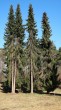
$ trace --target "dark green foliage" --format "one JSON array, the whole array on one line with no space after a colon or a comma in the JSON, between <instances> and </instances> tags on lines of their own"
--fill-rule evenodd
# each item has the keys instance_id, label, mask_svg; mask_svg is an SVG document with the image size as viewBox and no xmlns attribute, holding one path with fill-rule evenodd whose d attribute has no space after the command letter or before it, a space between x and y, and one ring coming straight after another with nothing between
<instances>
[{"instance_id":1,"label":"dark green foliage","mask_svg":"<svg viewBox=\"0 0 61 110\"><path fill-rule=\"evenodd\" d=\"M41 44L43 49L44 48L49 49L51 44L50 38L51 34L51 31L48 19L47 14L46 12L43 13L42 24L42 39Z\"/></svg>"},{"instance_id":2,"label":"dark green foliage","mask_svg":"<svg viewBox=\"0 0 61 110\"><path fill-rule=\"evenodd\" d=\"M15 56L16 57L17 69L18 71L17 71L18 78L16 79L16 82L18 86L17 87L20 87L21 84L21 81L20 81L21 78L20 77L22 76L20 75L22 72L23 71L23 57L24 57L24 27L23 28L22 15L21 16L20 5L19 4L17 5L16 13L15 13L15 39L16 39L16 42L17 43L15 48L15 55L17 55ZM20 77L19 77L20 76Z\"/></svg>"},{"instance_id":3,"label":"dark green foliage","mask_svg":"<svg viewBox=\"0 0 61 110\"><path fill-rule=\"evenodd\" d=\"M4 43L5 54L6 58L5 63L7 67L6 70L8 83L9 87L11 86L11 64L10 59L11 61L11 56L12 50L10 49L13 49L12 41L14 41L14 29L15 25L14 16L13 6L11 4L8 16L8 22L7 22L4 36L5 44Z\"/></svg>"},{"instance_id":4,"label":"dark green foliage","mask_svg":"<svg viewBox=\"0 0 61 110\"><path fill-rule=\"evenodd\" d=\"M22 57L25 55L23 55L24 41L23 43L24 37L24 28L22 22L22 18L20 10L20 5L17 5L17 7L15 17L14 16L13 6L11 4L9 13L8 17L8 21L6 27L4 38L5 42L4 49L5 47L5 51L6 61L5 62L7 66L6 70L8 83L9 87L11 87L11 81L12 67L12 65L14 70L14 72L16 68L16 74L18 79L18 76L20 76L19 73L20 75L22 70L23 72L22 67L23 67L22 64ZM18 82L19 84L20 82L18 81L20 80L16 81L16 86ZM16 62L16 67L15 67L14 62ZM12 64L12 59L13 61L13 65Z\"/></svg>"},{"instance_id":5,"label":"dark green foliage","mask_svg":"<svg viewBox=\"0 0 61 110\"><path fill-rule=\"evenodd\" d=\"M36 61L36 65L38 69L38 71L40 71L42 67L42 58L39 56L38 56Z\"/></svg>"},{"instance_id":6,"label":"dark green foliage","mask_svg":"<svg viewBox=\"0 0 61 110\"><path fill-rule=\"evenodd\" d=\"M20 9L20 5L18 3L15 15L15 35L17 39L18 37L18 41L23 48L24 40L24 29L23 24L22 17ZM20 47L20 49L21 49L21 48Z\"/></svg>"},{"instance_id":7,"label":"dark green foliage","mask_svg":"<svg viewBox=\"0 0 61 110\"><path fill-rule=\"evenodd\" d=\"M8 80L4 82L3 85L3 91L7 93L7 92L11 92L11 87L10 89Z\"/></svg>"},{"instance_id":8,"label":"dark green foliage","mask_svg":"<svg viewBox=\"0 0 61 110\"><path fill-rule=\"evenodd\" d=\"M58 87L60 87L61 89L61 46L57 52L56 59L56 65L57 69L58 79L59 83L60 83Z\"/></svg>"},{"instance_id":9,"label":"dark green foliage","mask_svg":"<svg viewBox=\"0 0 61 110\"><path fill-rule=\"evenodd\" d=\"M57 53L57 62L60 62L61 60L61 47L60 47Z\"/></svg>"},{"instance_id":10,"label":"dark green foliage","mask_svg":"<svg viewBox=\"0 0 61 110\"><path fill-rule=\"evenodd\" d=\"M25 92L30 92L30 79L29 75L26 75L26 77L23 77L21 88L22 91Z\"/></svg>"},{"instance_id":11,"label":"dark green foliage","mask_svg":"<svg viewBox=\"0 0 61 110\"><path fill-rule=\"evenodd\" d=\"M34 19L34 15L32 5L30 3L28 13L27 26L27 30L30 34L30 30L34 31L33 32L33 34L34 38L37 34L36 24Z\"/></svg>"},{"instance_id":12,"label":"dark green foliage","mask_svg":"<svg viewBox=\"0 0 61 110\"><path fill-rule=\"evenodd\" d=\"M61 64L61 47L58 52L58 50L56 50L56 48L53 43L50 39L51 35L51 29L49 24L49 20L46 12L43 13L42 22L42 39L37 39L37 34L36 23L34 19L34 15L32 6L30 3L28 13L28 17L26 25L23 25L22 15L21 13L20 6L18 3L16 10L15 15L14 17L14 12L13 7L11 4L8 16L8 23L7 21L4 37L5 42L4 46L5 56L5 60L6 68L4 68L5 80L6 80L3 85L3 89L6 93L7 92L11 91L12 79L12 66L15 74L15 69L16 71L16 90L18 90L24 92L30 92L30 89L32 94L34 90L36 93L37 91L42 90L46 90L47 92L47 93L54 90L60 84L60 80L57 80L59 76L59 74L57 74L58 69ZM24 43L25 34L24 33L25 29L27 30L28 34L28 38L26 43ZM26 26L25 28L24 30L24 26ZM13 60L13 64L12 62ZM15 65L16 63L16 67ZM32 87L32 91L31 89ZM24 45L25 44L27 45Z\"/></svg>"},{"instance_id":13,"label":"dark green foliage","mask_svg":"<svg viewBox=\"0 0 61 110\"><path fill-rule=\"evenodd\" d=\"M36 40L37 33L36 24L34 19L34 15L32 5L30 4L28 12L28 17L26 27L27 25L27 30L29 34L29 39L28 37L27 45L26 49L29 63L28 62L30 69L30 75L29 73L30 77L30 87L32 93L33 91L33 77L35 76L36 68L37 70L35 63L35 62L37 55L37 38Z\"/></svg>"},{"instance_id":14,"label":"dark green foliage","mask_svg":"<svg viewBox=\"0 0 61 110\"><path fill-rule=\"evenodd\" d=\"M57 64L55 63L53 67L52 76L51 75L52 85L51 90L53 90L57 88L60 84L60 80L58 80L59 74L57 72Z\"/></svg>"},{"instance_id":15,"label":"dark green foliage","mask_svg":"<svg viewBox=\"0 0 61 110\"><path fill-rule=\"evenodd\" d=\"M47 74L48 76L46 76L46 78L44 79L43 85L44 85L44 89L47 90L47 93L49 93L50 91L54 91L59 85L60 84L60 80L58 80L58 76L60 75L57 73L57 65L55 64L53 66L51 71L49 71L50 72L50 76L48 75L49 73ZM47 72L48 72L48 71Z\"/></svg>"},{"instance_id":16,"label":"dark green foliage","mask_svg":"<svg viewBox=\"0 0 61 110\"><path fill-rule=\"evenodd\" d=\"M54 80L53 82L53 78L56 78L57 77L56 73L58 72L56 71L54 72L53 68L55 63L56 51L54 50L54 46L50 39L51 33L50 25L49 24L47 15L44 11L42 21L42 38L41 42L42 54L43 58L42 63L42 70L43 70L41 79L42 83L42 87L44 87L44 89L48 92L49 92L53 89L51 88L55 89L54 85L53 87ZM56 83L57 80L58 79L54 79Z\"/></svg>"}]
</instances>

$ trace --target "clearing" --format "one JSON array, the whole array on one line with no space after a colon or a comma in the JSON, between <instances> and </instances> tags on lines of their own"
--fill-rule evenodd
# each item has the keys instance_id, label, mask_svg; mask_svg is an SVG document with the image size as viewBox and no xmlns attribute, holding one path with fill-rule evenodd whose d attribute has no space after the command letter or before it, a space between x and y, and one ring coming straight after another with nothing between
<instances>
[{"instance_id":1,"label":"clearing","mask_svg":"<svg viewBox=\"0 0 61 110\"><path fill-rule=\"evenodd\" d=\"M0 91L0 110L61 110L61 98L60 94L58 95L54 95L40 94L34 94L36 93L32 94L27 94L29 93L25 94L23 93L13 94L9 93L5 94L7 93L1 93ZM61 90L59 91L60 93L61 91Z\"/></svg>"}]
</instances>

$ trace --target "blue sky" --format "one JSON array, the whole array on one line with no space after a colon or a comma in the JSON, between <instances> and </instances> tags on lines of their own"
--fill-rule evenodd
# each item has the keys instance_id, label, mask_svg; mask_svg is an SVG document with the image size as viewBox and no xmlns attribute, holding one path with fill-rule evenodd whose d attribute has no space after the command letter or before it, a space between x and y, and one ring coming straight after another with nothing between
<instances>
[{"instance_id":1,"label":"blue sky","mask_svg":"<svg viewBox=\"0 0 61 110\"><path fill-rule=\"evenodd\" d=\"M5 25L7 22L8 15L10 6L12 4L15 11L16 9L16 7L19 2L21 10L23 21L24 25L26 22L26 21L28 14L28 8L30 3L33 5L35 17L35 21L37 22L38 36L40 39L42 35L41 23L42 17L43 12L47 12L47 14L49 18L50 25L52 30L52 35L51 39L54 43L56 45L57 49L60 47L61 47L61 0L0 0L0 48L2 48L4 44L4 38L3 40L4 33Z\"/></svg>"}]
</instances>

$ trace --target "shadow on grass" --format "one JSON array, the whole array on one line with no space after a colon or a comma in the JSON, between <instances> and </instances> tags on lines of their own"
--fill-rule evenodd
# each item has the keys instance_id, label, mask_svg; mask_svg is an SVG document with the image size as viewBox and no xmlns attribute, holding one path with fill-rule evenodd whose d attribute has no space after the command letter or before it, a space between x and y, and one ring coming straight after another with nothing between
<instances>
[{"instance_id":1,"label":"shadow on grass","mask_svg":"<svg viewBox=\"0 0 61 110\"><path fill-rule=\"evenodd\" d=\"M49 93L49 95L60 96L61 96L61 94L57 93Z\"/></svg>"},{"instance_id":2,"label":"shadow on grass","mask_svg":"<svg viewBox=\"0 0 61 110\"><path fill-rule=\"evenodd\" d=\"M41 90L37 90L33 92L39 94L44 94L52 96L61 96L61 94L59 93L49 92L48 94L45 90L45 92ZM7 93L11 93L11 88L5 87L5 90L3 87L3 83L0 83L0 92ZM19 92L26 93L30 93L30 91L20 91L17 89L16 88L15 93L21 93Z\"/></svg>"},{"instance_id":3,"label":"shadow on grass","mask_svg":"<svg viewBox=\"0 0 61 110\"><path fill-rule=\"evenodd\" d=\"M54 96L61 96L61 94L59 93L53 93L55 92L48 93L41 90L37 90L39 91L34 91L34 93L40 94L44 94Z\"/></svg>"}]
</instances>

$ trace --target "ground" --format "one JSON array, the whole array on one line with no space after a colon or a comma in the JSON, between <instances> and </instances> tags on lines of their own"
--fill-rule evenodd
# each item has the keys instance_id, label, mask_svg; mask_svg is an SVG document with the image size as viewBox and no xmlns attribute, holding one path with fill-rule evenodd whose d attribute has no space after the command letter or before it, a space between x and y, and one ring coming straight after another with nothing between
<instances>
[{"instance_id":1,"label":"ground","mask_svg":"<svg viewBox=\"0 0 61 110\"><path fill-rule=\"evenodd\" d=\"M0 110L61 110L61 98L60 94L56 94L57 95L53 94L55 95L51 94L53 95L49 94L51 95L43 94L37 94L33 93L35 94L31 94L27 93L29 94L19 93L18 94L6 93L8 94L0 92ZM60 89L59 93L61 92L61 91ZM57 92L56 90L55 92Z\"/></svg>"}]
</instances>

